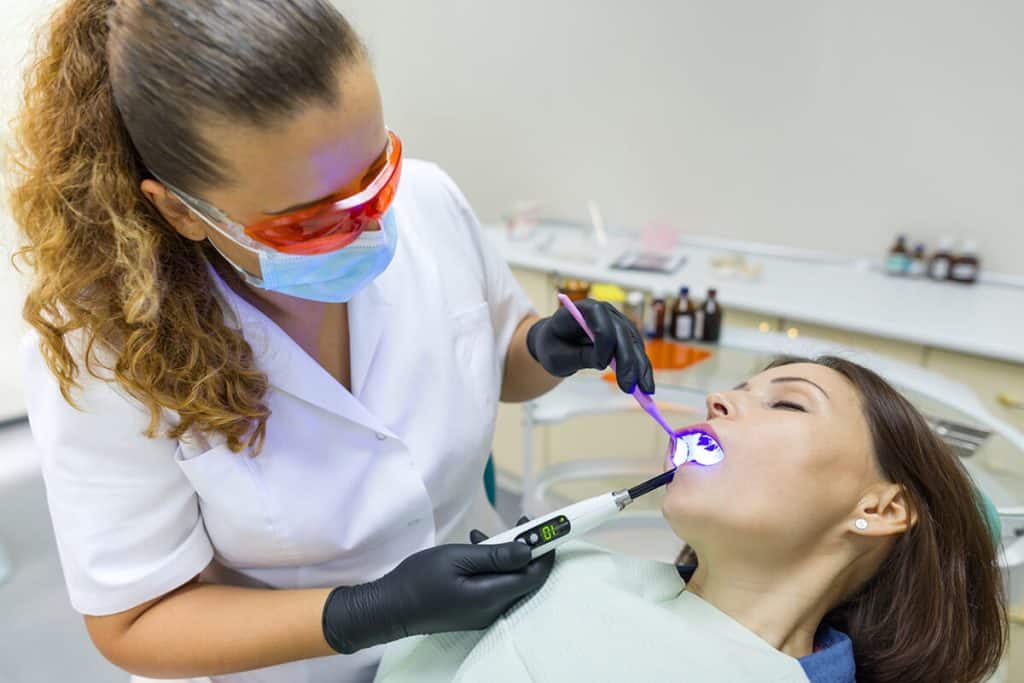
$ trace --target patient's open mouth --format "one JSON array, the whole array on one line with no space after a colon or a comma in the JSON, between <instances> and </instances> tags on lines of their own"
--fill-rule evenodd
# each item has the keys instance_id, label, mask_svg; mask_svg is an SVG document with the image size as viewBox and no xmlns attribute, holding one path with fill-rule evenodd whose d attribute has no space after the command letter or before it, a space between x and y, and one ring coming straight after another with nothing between
<instances>
[{"instance_id":1,"label":"patient's open mouth","mask_svg":"<svg viewBox=\"0 0 1024 683\"><path fill-rule=\"evenodd\" d=\"M689 462L693 462L705 466L716 464L724 459L724 452L711 426L702 423L676 433L676 448L672 458L674 466L679 467Z\"/></svg>"}]
</instances>

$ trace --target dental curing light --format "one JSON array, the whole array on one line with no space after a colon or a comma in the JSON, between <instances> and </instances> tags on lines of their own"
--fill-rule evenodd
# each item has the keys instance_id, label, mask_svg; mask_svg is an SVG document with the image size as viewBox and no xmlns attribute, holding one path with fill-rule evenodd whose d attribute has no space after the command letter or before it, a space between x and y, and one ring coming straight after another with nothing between
<instances>
[{"instance_id":1,"label":"dental curing light","mask_svg":"<svg viewBox=\"0 0 1024 683\"><path fill-rule=\"evenodd\" d=\"M705 466L716 464L724 458L724 453L719 443L711 434L699 429L693 429L680 432L669 442L669 454L674 464L677 468L689 460Z\"/></svg>"},{"instance_id":2,"label":"dental curing light","mask_svg":"<svg viewBox=\"0 0 1024 683\"><path fill-rule=\"evenodd\" d=\"M670 443L670 454L675 467L634 487L602 494L568 506L525 523L483 541L484 545L511 542L520 542L531 546L533 559L546 554L571 539L579 537L599 526L641 496L669 483L673 478L679 466L687 462L710 465L721 461L724 457L721 447L713 436L703 431L695 430L675 435Z\"/></svg>"}]
</instances>

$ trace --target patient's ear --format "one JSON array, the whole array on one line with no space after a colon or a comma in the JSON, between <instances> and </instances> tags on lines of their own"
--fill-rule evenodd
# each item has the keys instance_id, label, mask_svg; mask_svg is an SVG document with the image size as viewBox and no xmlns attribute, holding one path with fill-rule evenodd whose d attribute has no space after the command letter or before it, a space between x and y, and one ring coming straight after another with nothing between
<instances>
[{"instance_id":1,"label":"patient's ear","mask_svg":"<svg viewBox=\"0 0 1024 683\"><path fill-rule=\"evenodd\" d=\"M902 534L915 524L917 519L915 511L911 508L907 494L901 485L890 483L879 483L862 497L848 521L848 528L857 535L875 537Z\"/></svg>"}]
</instances>

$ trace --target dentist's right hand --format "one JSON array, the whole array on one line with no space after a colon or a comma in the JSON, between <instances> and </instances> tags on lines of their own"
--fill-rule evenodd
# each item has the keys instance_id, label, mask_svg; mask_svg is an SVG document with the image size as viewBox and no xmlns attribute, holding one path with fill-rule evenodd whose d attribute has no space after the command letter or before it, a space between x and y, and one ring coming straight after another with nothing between
<instances>
[{"instance_id":1,"label":"dentist's right hand","mask_svg":"<svg viewBox=\"0 0 1024 683\"><path fill-rule=\"evenodd\" d=\"M388 574L370 583L336 588L329 594L324 607L322 621L324 635L329 645L339 653L350 654L367 647L415 635L486 628L516 601L542 585L551 571L553 555L531 561L531 549L524 544L514 543L495 545L447 544L423 550L407 558Z\"/></svg>"},{"instance_id":2,"label":"dentist's right hand","mask_svg":"<svg viewBox=\"0 0 1024 683\"><path fill-rule=\"evenodd\" d=\"M614 360L617 364L616 372L617 382L622 392L631 393L636 386L649 395L655 392L652 364L646 353L643 338L632 322L609 303L585 299L575 303L594 335L593 342L568 310L560 306L552 316L539 320L531 326L527 333L526 346L531 356L550 374L559 377L567 377L583 369L604 369Z\"/></svg>"}]
</instances>

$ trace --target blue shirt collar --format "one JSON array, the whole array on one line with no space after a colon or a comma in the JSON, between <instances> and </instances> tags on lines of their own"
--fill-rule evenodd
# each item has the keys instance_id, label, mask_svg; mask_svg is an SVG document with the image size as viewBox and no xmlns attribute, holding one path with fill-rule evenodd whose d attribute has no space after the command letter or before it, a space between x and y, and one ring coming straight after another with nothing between
<instances>
[{"instance_id":1,"label":"blue shirt collar","mask_svg":"<svg viewBox=\"0 0 1024 683\"><path fill-rule=\"evenodd\" d=\"M802 657L798 660L811 683L855 683L856 670L852 642L848 635L823 623L819 628L815 638L815 650L812 654Z\"/></svg>"}]
</instances>

